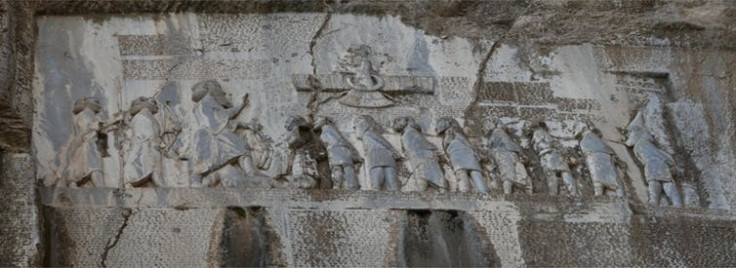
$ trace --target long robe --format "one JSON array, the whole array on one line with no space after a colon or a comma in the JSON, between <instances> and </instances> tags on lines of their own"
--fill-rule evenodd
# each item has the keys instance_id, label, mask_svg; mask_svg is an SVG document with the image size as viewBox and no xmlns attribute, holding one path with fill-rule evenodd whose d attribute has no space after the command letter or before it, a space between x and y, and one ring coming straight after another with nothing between
<instances>
[{"instance_id":1,"label":"long robe","mask_svg":"<svg viewBox=\"0 0 736 268\"><path fill-rule=\"evenodd\" d=\"M377 167L387 167L396 168L396 153L391 144L382 136L378 133L369 130L364 133L362 139L362 143L365 155L366 165L367 171Z\"/></svg>"},{"instance_id":2,"label":"long robe","mask_svg":"<svg viewBox=\"0 0 736 268\"><path fill-rule=\"evenodd\" d=\"M195 133L193 141L195 145L193 149L192 155L194 162L194 171L200 173L208 171L213 171L219 168L249 151L245 142L234 133L234 129L230 126L229 121L230 111L226 109L214 100L211 96L207 95L195 105L195 119L198 125L198 129Z\"/></svg>"},{"instance_id":3,"label":"long robe","mask_svg":"<svg viewBox=\"0 0 736 268\"><path fill-rule=\"evenodd\" d=\"M404 132L402 136L402 144L407 154L415 176L423 178L437 185L444 185L444 176L441 168L437 160L437 147L426 139L422 133L416 129L409 127Z\"/></svg>"},{"instance_id":4,"label":"long robe","mask_svg":"<svg viewBox=\"0 0 736 268\"><path fill-rule=\"evenodd\" d=\"M562 156L559 151L559 149L555 147L555 141L553 137L548 133L544 130L540 129L536 129L533 135L533 139L534 147L539 153L542 167L546 170L555 171L569 171L569 166L564 160Z\"/></svg>"},{"instance_id":5,"label":"long robe","mask_svg":"<svg viewBox=\"0 0 736 268\"><path fill-rule=\"evenodd\" d=\"M672 182L673 180L670 168L674 163L672 156L657 147L649 140L642 138L634 145L634 152L637 157L644 165L644 172L647 181L651 181Z\"/></svg>"},{"instance_id":6,"label":"long robe","mask_svg":"<svg viewBox=\"0 0 736 268\"><path fill-rule=\"evenodd\" d=\"M132 118L130 123L132 135L129 140L130 146L125 156L124 173L125 183L135 183L151 175L155 176L161 180L162 160L162 154L158 147L162 144L160 126L158 122L150 110L144 109L138 113ZM165 185L156 185L160 187Z\"/></svg>"},{"instance_id":7,"label":"long robe","mask_svg":"<svg viewBox=\"0 0 736 268\"><path fill-rule=\"evenodd\" d=\"M478 171L482 170L472 145L463 134L450 128L444 136L443 144L454 171L464 170L469 171L473 170Z\"/></svg>"},{"instance_id":8,"label":"long robe","mask_svg":"<svg viewBox=\"0 0 736 268\"><path fill-rule=\"evenodd\" d=\"M615 155L614 151L596 135L590 132L586 132L583 137L580 143L580 147L585 156L587 165L592 179L594 183L598 183L613 189L618 189L619 185L617 181L618 179L618 174L615 168L613 156Z\"/></svg>"},{"instance_id":9,"label":"long robe","mask_svg":"<svg viewBox=\"0 0 736 268\"><path fill-rule=\"evenodd\" d=\"M489 143L492 151L493 156L500 173L501 179L505 181L510 181L518 184L525 185L528 183L527 179L528 175L524 166L520 160L519 154L521 150L520 146L513 141L503 129L494 129L489 139Z\"/></svg>"},{"instance_id":10,"label":"long robe","mask_svg":"<svg viewBox=\"0 0 736 268\"><path fill-rule=\"evenodd\" d=\"M329 124L322 127L322 131L320 135L320 138L325 145L329 164L332 167L338 166L353 165L354 152L351 146L339 132L337 128Z\"/></svg>"},{"instance_id":11,"label":"long robe","mask_svg":"<svg viewBox=\"0 0 736 268\"><path fill-rule=\"evenodd\" d=\"M85 109L74 116L74 120L73 131L74 135L70 143L71 149L67 171L66 183L76 182L90 175L94 172L102 172L102 155L97 146L98 139L96 130L100 121L96 114L91 109Z\"/></svg>"}]
</instances>

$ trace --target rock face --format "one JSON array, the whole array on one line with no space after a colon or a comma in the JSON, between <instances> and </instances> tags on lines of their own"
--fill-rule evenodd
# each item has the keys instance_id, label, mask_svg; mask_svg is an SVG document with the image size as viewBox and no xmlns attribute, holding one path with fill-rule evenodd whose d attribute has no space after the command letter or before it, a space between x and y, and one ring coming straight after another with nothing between
<instances>
[{"instance_id":1,"label":"rock face","mask_svg":"<svg viewBox=\"0 0 736 268\"><path fill-rule=\"evenodd\" d=\"M734 266L736 192L732 88L736 85L734 44L736 4L720 1L150 1L0 1L0 190L4 216L0 264L62 266L561 266Z\"/></svg>"}]
</instances>

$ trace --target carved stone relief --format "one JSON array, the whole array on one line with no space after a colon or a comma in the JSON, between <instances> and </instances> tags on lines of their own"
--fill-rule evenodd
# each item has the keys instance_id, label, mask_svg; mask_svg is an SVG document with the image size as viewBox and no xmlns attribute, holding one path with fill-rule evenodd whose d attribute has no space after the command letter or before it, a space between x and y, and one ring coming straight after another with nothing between
<instances>
[{"instance_id":1,"label":"carved stone relief","mask_svg":"<svg viewBox=\"0 0 736 268\"><path fill-rule=\"evenodd\" d=\"M497 65L515 58L507 46L500 46L498 54L491 54L491 40L442 39L402 25L399 19L375 20L386 28L336 21L301 27L297 38L280 45L238 32L227 38L227 23L203 14L195 23L173 15L171 19L200 31L178 31L172 27L165 33L130 30L149 27L136 22L103 23L102 29L120 34L101 37L84 36L88 42L97 38L108 46L100 53L114 55L110 75L76 62L92 73L77 78L55 72L45 61L60 61L52 57L41 61L36 92L39 109L33 126L39 177L46 185L77 187L223 187L456 192L482 194L544 194L577 197L608 195L626 197L625 189L633 189L632 181L646 181L652 204L659 204L662 195L675 206L681 206L678 187L685 189L686 203L698 203L693 183L677 185L675 142L668 135L667 103L661 97L666 87L635 89L637 76L612 82L626 83L626 88L601 88L612 96L581 90L579 86L520 70L523 66ZM627 132L620 132L629 122L630 114L643 98L648 100L642 111L645 123L630 123ZM168 44L158 50L135 45L142 42ZM103 63L85 52L75 51L98 66ZM86 22L76 22L81 30L97 32ZM315 14L299 14L304 21L319 21ZM611 116L617 101L627 108ZM571 67L550 57L550 65ZM706 168L713 161L698 160L697 166ZM100 81L85 87L79 80ZM626 146L633 147L633 158L626 155ZM340 26L367 31L344 31ZM384 38L402 46L386 45ZM77 79L70 85L63 79Z\"/></svg>"},{"instance_id":2,"label":"carved stone relief","mask_svg":"<svg viewBox=\"0 0 736 268\"><path fill-rule=\"evenodd\" d=\"M637 115L627 128L628 134L626 145L632 147L637 158L644 165L644 174L648 185L649 195L649 204L655 206L659 205L663 192L669 200L671 205L678 208L682 207L682 201L680 197L679 191L673 179L672 170L682 173L682 171L676 168L674 159L672 155L655 144L654 136L652 135L644 124L642 112Z\"/></svg>"}]
</instances>

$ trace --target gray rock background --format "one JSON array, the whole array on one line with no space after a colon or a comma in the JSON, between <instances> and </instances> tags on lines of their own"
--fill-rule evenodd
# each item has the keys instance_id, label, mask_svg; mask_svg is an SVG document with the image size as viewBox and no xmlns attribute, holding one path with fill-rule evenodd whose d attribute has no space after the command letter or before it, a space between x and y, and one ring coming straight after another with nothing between
<instances>
[{"instance_id":1,"label":"gray rock background","mask_svg":"<svg viewBox=\"0 0 736 268\"><path fill-rule=\"evenodd\" d=\"M242 265L311 266L426 265L429 257L435 264L527 266L673 265L696 266L734 266L736 234L732 209L736 204L736 167L733 94L736 35L736 4L727 1L306 1L16 1L0 1L0 203L2 208L0 262L4 266L43 265ZM114 66L89 66L117 60L102 58L110 47L73 42L87 40L82 35L128 25L121 16L135 23L160 23L139 28L162 30L161 34L189 33L191 18L223 25L198 34L213 45L204 50L255 48L254 56L275 59L267 74L325 74L335 71L329 63L351 43L368 42L398 61L381 67L382 73L401 75L418 74L441 77L440 86L457 90L438 91L427 107L448 107L445 115L464 117L471 138L478 138L480 118L494 113L525 118L549 113L561 119L577 118L575 112L595 121L629 167L628 199L529 196L485 197L427 192L398 194L303 191L243 191L231 189L59 189L42 187L45 162L68 137L63 125L46 117L68 109L70 99L95 91L112 107L126 106L104 89L121 85ZM659 88L664 92L661 107L672 117L661 122L678 161L692 173L678 181L698 197L686 209L645 208L646 194L641 173L625 147L617 128L624 127L634 115L631 109L647 97L640 90ZM300 101L307 97L290 90L260 97L293 104L283 109L297 113L309 113ZM236 37L251 33L247 26L268 24L284 31L264 30L252 45ZM436 239L447 237L443 245L476 251L459 262L456 252L436 247ZM266 79L261 88L290 89L289 79ZM511 108L489 109L488 100L505 99ZM50 103L42 94L59 94L68 100ZM555 103L549 110L522 109L543 103ZM264 93L258 85L242 83L256 94ZM261 115L275 112L265 105L257 108ZM151 84L131 82L130 88L145 88ZM164 47L174 53L191 46ZM340 112L326 105L318 113ZM185 93L191 85L184 82L178 87ZM247 75L264 71L254 65ZM39 125L58 131L47 135ZM422 115L423 110L395 112ZM49 79L50 74L60 75L64 81Z\"/></svg>"}]
</instances>

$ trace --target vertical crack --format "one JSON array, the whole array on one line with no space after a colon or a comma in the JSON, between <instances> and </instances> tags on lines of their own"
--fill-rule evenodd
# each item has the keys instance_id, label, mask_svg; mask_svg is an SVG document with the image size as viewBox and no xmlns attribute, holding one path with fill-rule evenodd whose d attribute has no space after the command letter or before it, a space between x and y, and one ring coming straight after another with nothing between
<instances>
[{"instance_id":1,"label":"vertical crack","mask_svg":"<svg viewBox=\"0 0 736 268\"><path fill-rule=\"evenodd\" d=\"M101 258L101 266L106 268L106 261L110 250L116 246L120 239L125 229L128 225L129 219L133 213L131 209L127 208L122 211L123 221L115 236L109 239L108 240Z\"/></svg>"},{"instance_id":2,"label":"vertical crack","mask_svg":"<svg viewBox=\"0 0 736 268\"><path fill-rule=\"evenodd\" d=\"M513 20L510 24L511 26L495 41L486 55L480 64L478 71L476 75L476 81L473 88L473 91L475 95L475 99L473 101L468 107L465 112L466 118L469 118L469 114L479 101L478 98L482 87L485 82L484 77L488 64L497 51L500 46L505 40L509 32L513 29L513 25L517 18L521 15L527 12L531 5L532 4L528 4L523 10L516 14Z\"/></svg>"},{"instance_id":3,"label":"vertical crack","mask_svg":"<svg viewBox=\"0 0 736 268\"><path fill-rule=\"evenodd\" d=\"M322 36L324 31L327 27L331 19L332 13L328 8L325 18L320 27L316 32L309 44L309 53L311 56L311 62L312 72L309 77L309 83L313 90L312 94L309 99L307 105L308 114L307 116L310 121L313 121L313 117L317 112L318 107L320 103L318 99L319 92L322 90L322 86L316 76L317 74L316 58L315 56L314 49L317 43L318 39Z\"/></svg>"}]
</instances>

